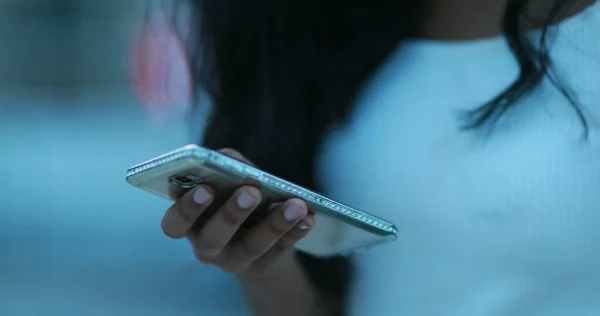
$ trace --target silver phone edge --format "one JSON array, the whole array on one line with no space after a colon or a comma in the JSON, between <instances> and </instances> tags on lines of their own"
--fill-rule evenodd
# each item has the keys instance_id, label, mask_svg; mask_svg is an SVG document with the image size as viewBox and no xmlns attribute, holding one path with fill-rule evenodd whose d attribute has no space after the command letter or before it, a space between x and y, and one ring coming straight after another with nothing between
<instances>
[{"instance_id":1,"label":"silver phone edge","mask_svg":"<svg viewBox=\"0 0 600 316\"><path fill-rule=\"evenodd\" d=\"M136 176L167 163L180 159L193 156L196 158L205 159L216 166L238 174L241 176L246 176L267 185L272 189L295 196L303 199L307 202L319 206L325 210L325 215L335 218L358 228L371 232L384 238L381 242L386 242L396 240L398 231L395 225L387 221L328 198L267 173L261 170L219 153L193 144L191 144L167 153L142 163L135 165L128 169L126 179L129 184L137 187Z\"/></svg>"}]
</instances>

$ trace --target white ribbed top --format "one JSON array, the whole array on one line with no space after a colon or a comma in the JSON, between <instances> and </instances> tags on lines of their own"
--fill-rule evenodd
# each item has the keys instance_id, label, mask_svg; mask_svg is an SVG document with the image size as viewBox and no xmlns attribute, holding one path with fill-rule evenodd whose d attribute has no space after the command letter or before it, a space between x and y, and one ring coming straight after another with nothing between
<instances>
[{"instance_id":1,"label":"white ribbed top","mask_svg":"<svg viewBox=\"0 0 600 316\"><path fill-rule=\"evenodd\" d=\"M582 141L582 127L572 107L548 81L501 120L491 138L484 140L469 132L460 132L457 115L461 110L472 109L495 96L517 77L518 67L502 37L468 42L445 42L417 41L406 44L380 71L365 89L348 128L335 130L328 139L320 163L321 180L329 196L394 222L400 228L399 241L357 255L357 279L350 302L354 315L437 315L475 316L480 315L578 315L600 315L600 2L553 28L554 39L551 43L551 53L559 78L577 95L587 114L590 130L588 141Z\"/></svg>"}]
</instances>

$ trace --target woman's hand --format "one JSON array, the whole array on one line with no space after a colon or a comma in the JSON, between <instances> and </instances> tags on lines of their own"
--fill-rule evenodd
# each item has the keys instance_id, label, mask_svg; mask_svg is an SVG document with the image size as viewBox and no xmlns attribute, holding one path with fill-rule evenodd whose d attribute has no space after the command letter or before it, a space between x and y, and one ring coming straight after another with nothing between
<instances>
[{"instance_id":1,"label":"woman's hand","mask_svg":"<svg viewBox=\"0 0 600 316\"><path fill-rule=\"evenodd\" d=\"M315 218L308 213L306 202L296 198L289 199L280 205L272 212L247 230L240 229L242 225L262 201L261 193L257 188L250 186L242 186L220 206L218 210L208 218L202 218L205 212L215 199L213 188L206 185L201 185L188 192L171 207L167 211L161 223L162 229L167 236L175 239L186 238L190 240L195 254L199 261L217 266L226 271L243 276L264 274L280 260L291 253L296 242L306 236L315 224ZM236 151L222 149L221 153L248 163L246 159Z\"/></svg>"}]
</instances>

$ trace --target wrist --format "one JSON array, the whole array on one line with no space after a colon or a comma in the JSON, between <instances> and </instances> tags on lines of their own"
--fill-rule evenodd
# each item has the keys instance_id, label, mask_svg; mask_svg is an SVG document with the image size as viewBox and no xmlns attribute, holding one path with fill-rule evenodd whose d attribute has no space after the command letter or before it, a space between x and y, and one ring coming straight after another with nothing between
<instances>
[{"instance_id":1,"label":"wrist","mask_svg":"<svg viewBox=\"0 0 600 316\"><path fill-rule=\"evenodd\" d=\"M264 273L258 274L239 275L238 278L242 283L252 285L252 284L263 285L268 285L272 281L276 282L285 279L298 277L299 278L304 279L304 274L303 269L296 256L294 251L288 251Z\"/></svg>"},{"instance_id":2,"label":"wrist","mask_svg":"<svg viewBox=\"0 0 600 316\"><path fill-rule=\"evenodd\" d=\"M258 275L240 275L239 279L242 286L248 295L255 310L264 311L258 315L280 315L286 313L290 315L311 315L317 303L317 294L312 285L305 275L303 268L297 259L294 252L290 251L277 261L270 271L266 273ZM290 307L293 307L294 312L290 314Z\"/></svg>"}]
</instances>

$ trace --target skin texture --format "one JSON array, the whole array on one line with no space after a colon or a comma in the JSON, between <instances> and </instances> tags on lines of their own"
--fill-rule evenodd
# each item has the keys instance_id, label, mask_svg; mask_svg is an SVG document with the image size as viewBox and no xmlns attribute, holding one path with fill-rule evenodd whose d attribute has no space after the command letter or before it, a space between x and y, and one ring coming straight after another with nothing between
<instances>
[{"instance_id":1,"label":"skin texture","mask_svg":"<svg viewBox=\"0 0 600 316\"><path fill-rule=\"evenodd\" d=\"M228 272L238 275L242 284L249 294L253 308L260 315L308 315L316 304L312 293L315 293L295 259L293 248L296 242L306 236L316 224L314 217L308 211L305 202L295 198L287 200L263 220L246 231L240 232L241 225L252 213L261 202L261 192L253 186L242 186L208 218L203 218L203 214L215 200L214 191L208 186L202 185L189 191L167 210L160 224L165 235L174 239L187 238L196 257L202 263L215 265ZM234 150L227 149L220 152L234 158L250 164L243 156ZM270 298L276 291L279 297L291 299L281 299L274 303ZM293 312L288 310L289 306L300 304ZM282 284L294 284L295 286L281 288Z\"/></svg>"},{"instance_id":2,"label":"skin texture","mask_svg":"<svg viewBox=\"0 0 600 316\"><path fill-rule=\"evenodd\" d=\"M307 215L306 205L301 200L291 199L265 219L247 231L239 231L239 227L260 202L260 192L253 187L241 187L211 218L204 218L203 214L214 199L213 192L210 187L203 186L186 194L166 212L162 225L164 233L171 238L188 238L199 261L217 266L238 276L248 296L255 315L333 315L335 308L329 299L318 296L292 249L294 244L309 233L316 223L311 215ZM507 0L432 0L428 9L421 18L421 22L418 28L420 37L444 40L467 40L502 35L502 19ZM547 0L535 0L527 11L528 27L537 27L538 20L549 11ZM594 1L582 0L572 7L555 22L562 20L579 12ZM291 221L284 219L285 206L293 206L300 210L302 215ZM232 150L223 150L226 155L248 162L242 155ZM248 201L246 195L251 197L253 202L240 207L240 200Z\"/></svg>"},{"instance_id":3,"label":"skin texture","mask_svg":"<svg viewBox=\"0 0 600 316\"><path fill-rule=\"evenodd\" d=\"M201 185L189 191L167 210L161 223L162 231L169 237L175 239L188 238L198 260L204 263L217 265L224 270L244 277L265 275L283 257L290 255L296 242L308 234L316 223L314 217L308 213L306 202L296 198L285 201L264 219L254 226L242 232L240 230L243 223L259 205L262 200L260 190L251 186L241 186L208 219L202 216L216 199L213 189L207 185ZM230 150L222 152L236 159L246 161L239 153Z\"/></svg>"}]
</instances>

